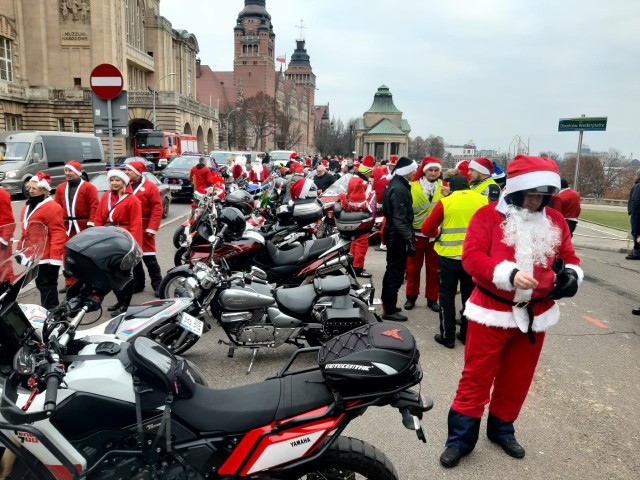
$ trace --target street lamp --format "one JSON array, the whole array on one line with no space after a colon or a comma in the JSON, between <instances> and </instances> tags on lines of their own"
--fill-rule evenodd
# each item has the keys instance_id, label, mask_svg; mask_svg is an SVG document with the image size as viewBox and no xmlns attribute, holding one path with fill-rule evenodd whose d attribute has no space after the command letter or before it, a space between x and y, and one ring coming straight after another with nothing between
<instances>
[{"instance_id":1,"label":"street lamp","mask_svg":"<svg viewBox=\"0 0 640 480\"><path fill-rule=\"evenodd\" d=\"M236 108L230 111L227 115L226 130L227 143L227 147L230 151L229 136L229 122L230 116L232 113L241 109L240 107L236 107Z\"/></svg>"},{"instance_id":2,"label":"street lamp","mask_svg":"<svg viewBox=\"0 0 640 480\"><path fill-rule=\"evenodd\" d=\"M155 129L156 125L156 90L159 83L159 82L168 77L177 75L177 73L173 72L171 72L164 76L159 79L155 84L152 91L153 95L153 129Z\"/></svg>"}]
</instances>

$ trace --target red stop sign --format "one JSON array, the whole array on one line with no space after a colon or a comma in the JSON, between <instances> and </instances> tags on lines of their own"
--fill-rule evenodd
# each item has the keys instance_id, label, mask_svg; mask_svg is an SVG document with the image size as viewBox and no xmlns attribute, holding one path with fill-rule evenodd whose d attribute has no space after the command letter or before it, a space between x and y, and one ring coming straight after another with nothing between
<instances>
[{"instance_id":1,"label":"red stop sign","mask_svg":"<svg viewBox=\"0 0 640 480\"><path fill-rule=\"evenodd\" d=\"M90 78L90 86L95 95L104 100L110 100L116 98L121 92L123 88L123 78L121 73L118 68L113 65L104 63L95 67L91 73Z\"/></svg>"}]
</instances>

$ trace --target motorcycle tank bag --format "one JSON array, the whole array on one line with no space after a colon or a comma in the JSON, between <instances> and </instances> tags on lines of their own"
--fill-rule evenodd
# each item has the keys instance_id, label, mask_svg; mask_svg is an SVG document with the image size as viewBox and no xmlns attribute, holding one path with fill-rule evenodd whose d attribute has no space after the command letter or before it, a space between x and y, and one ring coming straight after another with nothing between
<instances>
[{"instance_id":1,"label":"motorcycle tank bag","mask_svg":"<svg viewBox=\"0 0 640 480\"><path fill-rule=\"evenodd\" d=\"M362 326L340 335L326 342L318 352L318 363L329 386L335 391L346 397L370 394L407 388L420 382L422 378L422 371L419 365L419 354L414 337L406 327L392 323L381 322Z\"/></svg>"},{"instance_id":2,"label":"motorcycle tank bag","mask_svg":"<svg viewBox=\"0 0 640 480\"><path fill-rule=\"evenodd\" d=\"M321 200L314 198L309 199L299 199L294 202L292 216L293 221L300 227L315 223L322 218L323 212L323 206Z\"/></svg>"},{"instance_id":3,"label":"motorcycle tank bag","mask_svg":"<svg viewBox=\"0 0 640 480\"><path fill-rule=\"evenodd\" d=\"M371 212L357 211L347 211L339 209L335 209L335 222L336 228L341 236L347 238L355 238L368 233L371 231L375 223L375 218Z\"/></svg>"}]
</instances>

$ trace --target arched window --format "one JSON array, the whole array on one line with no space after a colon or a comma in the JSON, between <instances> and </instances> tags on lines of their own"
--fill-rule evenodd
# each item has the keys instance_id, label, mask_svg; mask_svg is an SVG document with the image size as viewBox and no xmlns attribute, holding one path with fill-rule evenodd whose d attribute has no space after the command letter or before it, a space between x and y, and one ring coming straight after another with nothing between
<instances>
[{"instance_id":1,"label":"arched window","mask_svg":"<svg viewBox=\"0 0 640 480\"><path fill-rule=\"evenodd\" d=\"M144 0L125 0L126 32L126 43L144 52L144 25L145 7Z\"/></svg>"}]
</instances>

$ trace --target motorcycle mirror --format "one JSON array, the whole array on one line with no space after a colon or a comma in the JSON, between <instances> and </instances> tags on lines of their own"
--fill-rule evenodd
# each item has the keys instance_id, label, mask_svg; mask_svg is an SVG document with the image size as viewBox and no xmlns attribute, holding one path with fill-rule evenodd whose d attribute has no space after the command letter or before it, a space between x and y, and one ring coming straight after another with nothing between
<instances>
[{"instance_id":1,"label":"motorcycle mirror","mask_svg":"<svg viewBox=\"0 0 640 480\"><path fill-rule=\"evenodd\" d=\"M231 271L228 263L224 257L220 257L220 264L223 270L227 272Z\"/></svg>"},{"instance_id":2,"label":"motorcycle mirror","mask_svg":"<svg viewBox=\"0 0 640 480\"><path fill-rule=\"evenodd\" d=\"M35 355L31 347L27 346L22 346L15 355L13 361L13 370L20 375L29 376L35 373L36 367L36 360Z\"/></svg>"}]
</instances>

